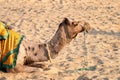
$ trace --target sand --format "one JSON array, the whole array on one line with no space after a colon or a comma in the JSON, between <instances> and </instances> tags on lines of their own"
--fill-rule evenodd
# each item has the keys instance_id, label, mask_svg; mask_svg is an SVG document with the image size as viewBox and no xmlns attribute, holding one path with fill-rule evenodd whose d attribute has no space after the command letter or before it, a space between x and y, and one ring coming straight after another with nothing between
<instances>
[{"instance_id":1,"label":"sand","mask_svg":"<svg viewBox=\"0 0 120 80\"><path fill-rule=\"evenodd\" d=\"M48 69L44 71L43 72L40 68L37 72L29 73L16 73L18 74L6 73L0 72L0 80L120 80L120 0L67 0L0 0L0 20L5 21L12 26L14 30L26 36L25 37L25 38L31 41L35 41L37 43L44 43L49 41L55 33L57 29L60 22L66 17L70 19L71 20L84 20L90 23L92 29L87 35L86 42L88 67L92 66L96 67L96 70L92 71L83 70L83 71L77 70L83 67L84 59L86 56L84 53L84 48L83 50L84 42L84 37L83 33L81 33L69 44L60 52L58 57L56 59L52 60L54 62L50 63L49 61L45 63L48 65Z\"/></svg>"}]
</instances>

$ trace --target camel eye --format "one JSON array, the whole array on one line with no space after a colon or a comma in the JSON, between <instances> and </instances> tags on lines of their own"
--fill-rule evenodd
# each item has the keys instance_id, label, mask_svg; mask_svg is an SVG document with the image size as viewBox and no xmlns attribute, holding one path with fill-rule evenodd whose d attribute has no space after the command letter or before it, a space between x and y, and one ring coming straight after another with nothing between
<instances>
[{"instance_id":1,"label":"camel eye","mask_svg":"<svg viewBox=\"0 0 120 80\"><path fill-rule=\"evenodd\" d=\"M75 28L78 24L78 23L72 22L72 24Z\"/></svg>"}]
</instances>

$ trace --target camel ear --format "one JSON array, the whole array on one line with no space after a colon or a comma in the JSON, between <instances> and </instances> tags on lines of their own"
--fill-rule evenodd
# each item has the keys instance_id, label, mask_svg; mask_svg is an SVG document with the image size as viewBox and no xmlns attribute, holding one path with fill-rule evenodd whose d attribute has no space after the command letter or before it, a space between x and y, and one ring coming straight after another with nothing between
<instances>
[{"instance_id":1,"label":"camel ear","mask_svg":"<svg viewBox=\"0 0 120 80\"><path fill-rule=\"evenodd\" d=\"M70 20L69 22L68 18L64 18L63 22L67 25L70 25Z\"/></svg>"}]
</instances>

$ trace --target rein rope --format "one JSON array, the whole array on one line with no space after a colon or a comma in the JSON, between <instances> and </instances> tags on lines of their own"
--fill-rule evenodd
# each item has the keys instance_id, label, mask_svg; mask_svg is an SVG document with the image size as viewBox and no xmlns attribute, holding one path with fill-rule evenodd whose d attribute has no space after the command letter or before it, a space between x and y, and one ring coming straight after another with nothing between
<instances>
[{"instance_id":1,"label":"rein rope","mask_svg":"<svg viewBox=\"0 0 120 80\"><path fill-rule=\"evenodd\" d=\"M85 54L83 62L83 67L76 70L80 71L85 70L92 71L96 70L96 66L92 66L88 67L88 57L86 44L86 30L84 30L84 47L83 45L84 52L84 56Z\"/></svg>"},{"instance_id":2,"label":"rein rope","mask_svg":"<svg viewBox=\"0 0 120 80\"><path fill-rule=\"evenodd\" d=\"M47 43L46 46L48 58L50 62L51 63L52 63L52 59L50 53L49 47Z\"/></svg>"},{"instance_id":3,"label":"rein rope","mask_svg":"<svg viewBox=\"0 0 120 80\"><path fill-rule=\"evenodd\" d=\"M70 71L72 73L78 72L79 74L79 71L95 71L97 67L98 66L89 66L88 68L88 58L86 57L88 57L86 43L86 30L84 30L84 47L83 45L84 53L84 58L83 62L82 67L74 70L67 70Z\"/></svg>"},{"instance_id":4,"label":"rein rope","mask_svg":"<svg viewBox=\"0 0 120 80\"><path fill-rule=\"evenodd\" d=\"M83 45L84 52L85 58L84 56L84 61L83 66L84 68L88 66L87 53L86 40L86 31L84 31L84 47Z\"/></svg>"},{"instance_id":5,"label":"rein rope","mask_svg":"<svg viewBox=\"0 0 120 80\"><path fill-rule=\"evenodd\" d=\"M88 67L88 57L86 43L86 30L84 30L84 47L83 45L84 53L84 58L83 62L82 67L74 70L68 70L73 73L75 72L78 72L79 74L79 71L95 71L96 70L96 66L92 66Z\"/></svg>"}]
</instances>

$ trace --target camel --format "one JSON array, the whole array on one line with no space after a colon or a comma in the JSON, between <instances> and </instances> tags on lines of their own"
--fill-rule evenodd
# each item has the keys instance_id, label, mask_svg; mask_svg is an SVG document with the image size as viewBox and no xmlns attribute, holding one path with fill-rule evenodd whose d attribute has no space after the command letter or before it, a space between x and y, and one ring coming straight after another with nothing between
<instances>
[{"instance_id":1,"label":"camel","mask_svg":"<svg viewBox=\"0 0 120 80\"><path fill-rule=\"evenodd\" d=\"M91 28L88 22L82 21L73 21L73 22L68 19L69 18L64 18L62 22L60 23L58 28L55 34L52 39L48 42L43 44L39 44L37 43L33 44L32 42L28 42L24 40L22 42L20 46L20 48L17 60L16 65L14 68L10 69L6 69L7 72L13 72L11 73L22 72L30 72L35 71L38 66L33 64L36 62L41 62L50 60L55 58L59 55L58 54L63 48L64 47L74 39L78 34L79 33L84 31L88 32Z\"/></svg>"}]
</instances>

